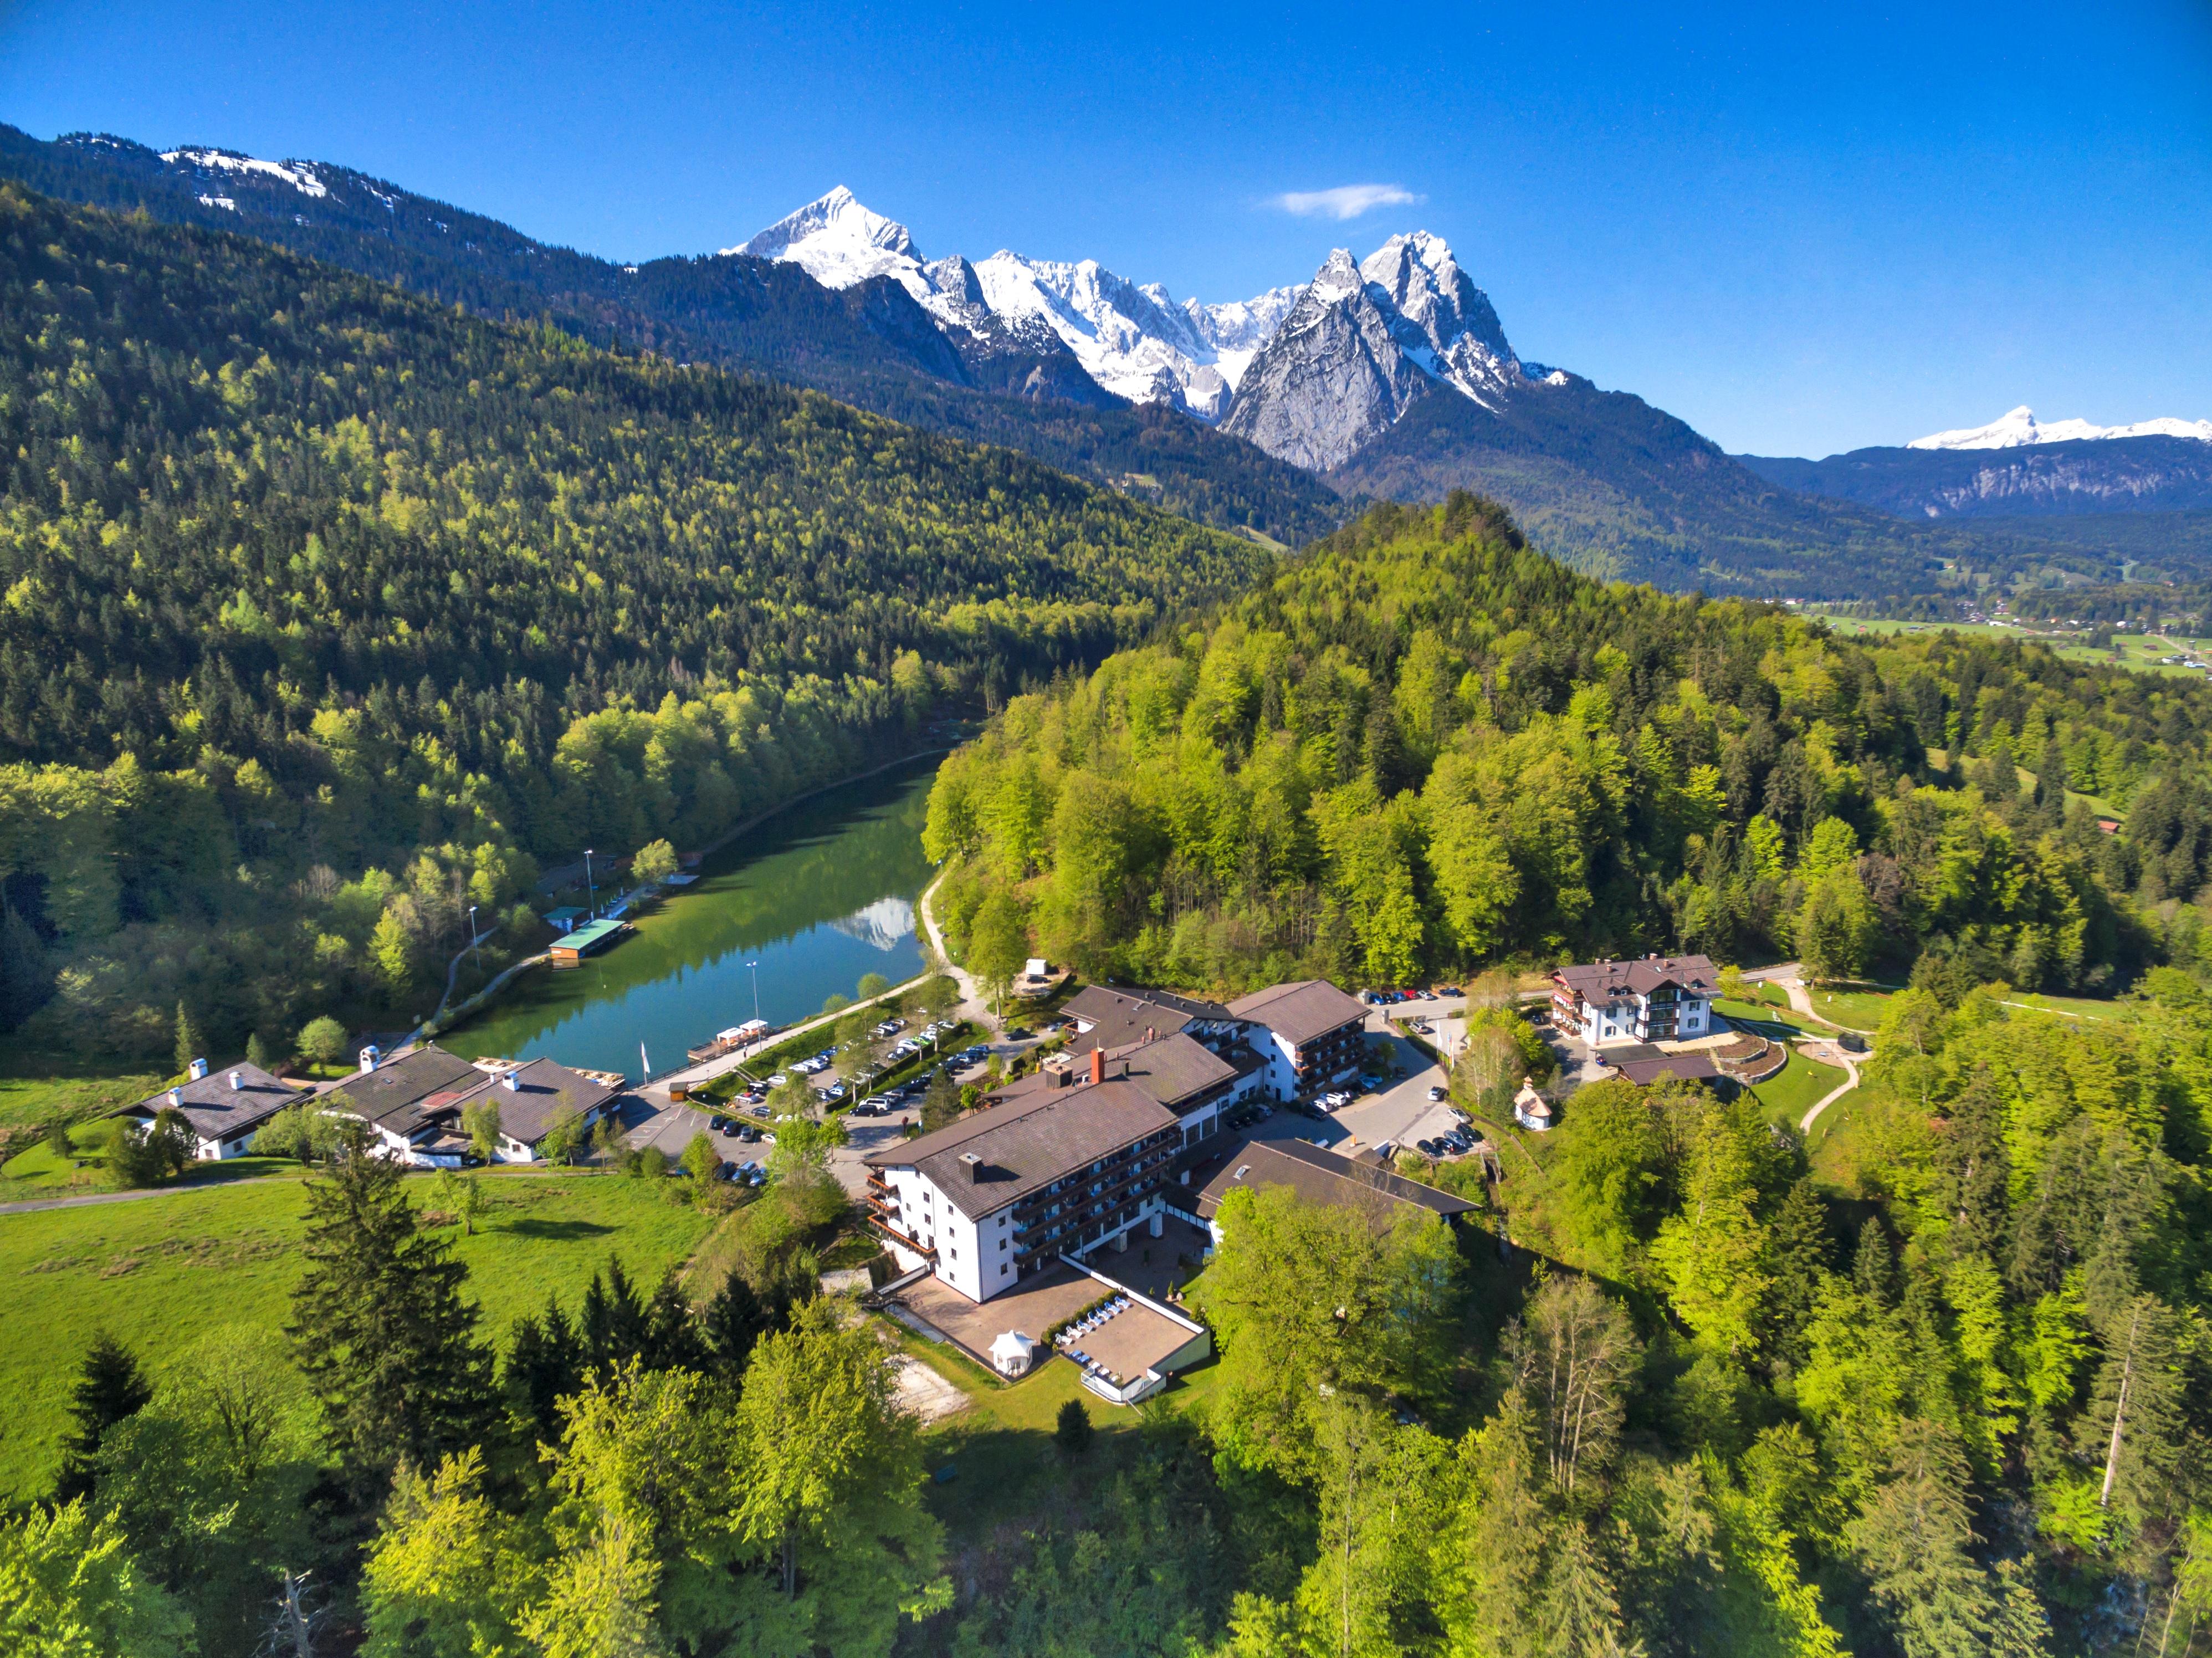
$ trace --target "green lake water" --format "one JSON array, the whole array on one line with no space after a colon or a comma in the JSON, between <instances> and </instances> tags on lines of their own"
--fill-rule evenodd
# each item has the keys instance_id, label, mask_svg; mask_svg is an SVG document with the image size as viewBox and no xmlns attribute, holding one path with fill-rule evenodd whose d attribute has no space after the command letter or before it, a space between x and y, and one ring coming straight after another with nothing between
<instances>
[{"instance_id":1,"label":"green lake water","mask_svg":"<svg viewBox=\"0 0 2212 1658\"><path fill-rule=\"evenodd\" d=\"M483 1014L438 1040L462 1056L548 1057L571 1066L641 1076L641 1042L656 1072L681 1065L685 1049L756 1015L765 1018L781 1025L815 1013L832 993L852 996L861 976L874 972L896 983L919 972L923 963L915 908L933 872L920 847L928 790L939 761L934 756L828 792L770 819L708 859L697 883L635 920L636 930L574 970L532 969Z\"/></svg>"}]
</instances>

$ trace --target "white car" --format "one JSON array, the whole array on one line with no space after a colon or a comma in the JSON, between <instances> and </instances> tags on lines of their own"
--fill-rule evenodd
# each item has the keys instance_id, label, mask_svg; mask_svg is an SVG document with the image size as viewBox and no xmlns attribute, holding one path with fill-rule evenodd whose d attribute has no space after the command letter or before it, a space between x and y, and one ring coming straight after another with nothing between
<instances>
[{"instance_id":1,"label":"white car","mask_svg":"<svg viewBox=\"0 0 2212 1658\"><path fill-rule=\"evenodd\" d=\"M789 1077L787 1073L778 1072L769 1078L768 1086L772 1089L782 1087L789 1082Z\"/></svg>"}]
</instances>

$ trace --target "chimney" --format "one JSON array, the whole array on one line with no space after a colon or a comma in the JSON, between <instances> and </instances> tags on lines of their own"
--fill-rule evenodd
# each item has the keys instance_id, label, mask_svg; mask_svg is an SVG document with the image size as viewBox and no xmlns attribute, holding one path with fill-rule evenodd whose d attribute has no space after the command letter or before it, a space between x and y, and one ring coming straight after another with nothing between
<instances>
[{"instance_id":1,"label":"chimney","mask_svg":"<svg viewBox=\"0 0 2212 1658\"><path fill-rule=\"evenodd\" d=\"M233 1091L239 1091L242 1085L242 1072L235 1068L228 1072L228 1079L229 1089Z\"/></svg>"},{"instance_id":2,"label":"chimney","mask_svg":"<svg viewBox=\"0 0 2212 1658\"><path fill-rule=\"evenodd\" d=\"M1093 1048L1091 1054L1090 1080L1094 1084L1102 1083L1105 1078L1105 1055L1103 1048Z\"/></svg>"},{"instance_id":3,"label":"chimney","mask_svg":"<svg viewBox=\"0 0 2212 1658\"><path fill-rule=\"evenodd\" d=\"M169 1107L180 1108L184 1102L181 1087L172 1087L167 1093Z\"/></svg>"},{"instance_id":4,"label":"chimney","mask_svg":"<svg viewBox=\"0 0 2212 1658\"><path fill-rule=\"evenodd\" d=\"M1147 1026L1146 1031L1146 1042L1149 1044L1157 1039L1156 1027Z\"/></svg>"},{"instance_id":5,"label":"chimney","mask_svg":"<svg viewBox=\"0 0 2212 1658\"><path fill-rule=\"evenodd\" d=\"M373 1072L377 1067L380 1060L380 1051L375 1044L370 1044L362 1048L359 1053L359 1071L363 1074Z\"/></svg>"},{"instance_id":6,"label":"chimney","mask_svg":"<svg viewBox=\"0 0 2212 1658\"><path fill-rule=\"evenodd\" d=\"M206 1078L209 1070L208 1061L204 1058L198 1058L191 1060L189 1068L190 1079L196 1081Z\"/></svg>"},{"instance_id":7,"label":"chimney","mask_svg":"<svg viewBox=\"0 0 2212 1658\"><path fill-rule=\"evenodd\" d=\"M960 1161L966 1168L970 1183L980 1183L981 1176L981 1160L977 1154L968 1152L960 1154Z\"/></svg>"},{"instance_id":8,"label":"chimney","mask_svg":"<svg viewBox=\"0 0 2212 1658\"><path fill-rule=\"evenodd\" d=\"M500 1079L501 1086L510 1091L519 1091L519 1069L510 1069L502 1072Z\"/></svg>"}]
</instances>

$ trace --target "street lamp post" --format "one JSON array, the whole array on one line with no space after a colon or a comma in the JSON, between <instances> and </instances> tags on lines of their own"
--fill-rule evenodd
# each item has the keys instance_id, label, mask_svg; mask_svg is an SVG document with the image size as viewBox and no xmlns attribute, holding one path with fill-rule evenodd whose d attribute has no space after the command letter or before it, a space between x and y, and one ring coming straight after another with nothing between
<instances>
[{"instance_id":1,"label":"street lamp post","mask_svg":"<svg viewBox=\"0 0 2212 1658\"><path fill-rule=\"evenodd\" d=\"M591 860L593 855L592 849L587 848L585 853L586 866L588 902L592 918L596 919L595 883L593 879Z\"/></svg>"},{"instance_id":2,"label":"street lamp post","mask_svg":"<svg viewBox=\"0 0 2212 1658\"><path fill-rule=\"evenodd\" d=\"M477 951L479 942L476 920L479 906L471 905L469 911L469 917L471 937L471 952Z\"/></svg>"},{"instance_id":3,"label":"street lamp post","mask_svg":"<svg viewBox=\"0 0 2212 1658\"><path fill-rule=\"evenodd\" d=\"M759 963L755 960L747 963L746 965L751 973L756 1022L761 1018L757 981L757 969Z\"/></svg>"}]
</instances>

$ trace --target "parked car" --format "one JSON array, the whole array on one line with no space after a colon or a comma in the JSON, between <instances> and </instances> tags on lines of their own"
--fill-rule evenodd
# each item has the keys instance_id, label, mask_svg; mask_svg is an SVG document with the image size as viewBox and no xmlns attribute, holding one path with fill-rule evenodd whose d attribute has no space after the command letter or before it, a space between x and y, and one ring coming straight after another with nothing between
<instances>
[{"instance_id":1,"label":"parked car","mask_svg":"<svg viewBox=\"0 0 2212 1658\"><path fill-rule=\"evenodd\" d=\"M764 1102L754 1105L750 1108L750 1114L760 1119L768 1119L771 1114L771 1108Z\"/></svg>"},{"instance_id":2,"label":"parked car","mask_svg":"<svg viewBox=\"0 0 2212 1658\"><path fill-rule=\"evenodd\" d=\"M716 1114L710 1117L709 1127L713 1132L726 1134L732 1132L733 1126L731 1119L726 1115Z\"/></svg>"},{"instance_id":3,"label":"parked car","mask_svg":"<svg viewBox=\"0 0 2212 1658\"><path fill-rule=\"evenodd\" d=\"M1439 1155L1438 1149L1435 1141L1425 1139L1417 1142L1415 1149L1424 1156L1434 1159Z\"/></svg>"},{"instance_id":4,"label":"parked car","mask_svg":"<svg viewBox=\"0 0 2212 1658\"><path fill-rule=\"evenodd\" d=\"M1455 999L1462 997L1464 993L1462 988L1456 986L1444 986L1437 990L1433 994L1441 999Z\"/></svg>"},{"instance_id":5,"label":"parked car","mask_svg":"<svg viewBox=\"0 0 2212 1658\"><path fill-rule=\"evenodd\" d=\"M1431 1085L1427 1091L1427 1098L1433 1102L1440 1102L1448 1097L1449 1089L1442 1085Z\"/></svg>"}]
</instances>

